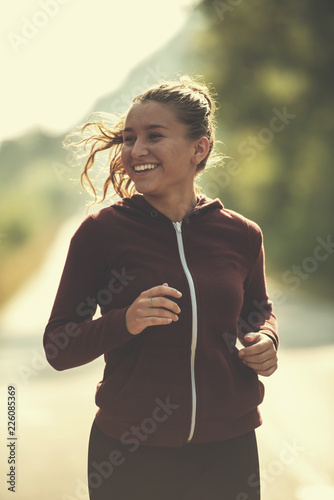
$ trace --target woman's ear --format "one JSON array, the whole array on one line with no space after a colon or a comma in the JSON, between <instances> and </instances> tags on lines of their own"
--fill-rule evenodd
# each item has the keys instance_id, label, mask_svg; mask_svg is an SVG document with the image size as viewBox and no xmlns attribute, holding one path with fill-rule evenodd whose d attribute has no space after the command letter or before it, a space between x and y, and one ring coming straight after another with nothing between
<instances>
[{"instance_id":1,"label":"woman's ear","mask_svg":"<svg viewBox=\"0 0 334 500\"><path fill-rule=\"evenodd\" d=\"M194 147L194 151L193 160L196 166L197 165L207 156L207 155L209 151L210 145L209 141L207 137L203 136L195 142Z\"/></svg>"}]
</instances>

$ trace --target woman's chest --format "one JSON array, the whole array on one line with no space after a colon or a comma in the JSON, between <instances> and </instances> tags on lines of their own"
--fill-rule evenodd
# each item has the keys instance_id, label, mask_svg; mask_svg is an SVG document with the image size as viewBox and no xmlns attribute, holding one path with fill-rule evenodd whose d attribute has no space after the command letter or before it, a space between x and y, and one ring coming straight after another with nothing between
<instances>
[{"instance_id":1,"label":"woman's chest","mask_svg":"<svg viewBox=\"0 0 334 500\"><path fill-rule=\"evenodd\" d=\"M208 227L192 226L185 226L180 233L172 224L157 231L149 227L139 227L129 233L122 228L117 237L105 245L105 256L108 270L104 285L114 294L112 307L123 307L132 302L141 292L164 283L181 291L183 295L182 302L190 305L190 289L192 280L198 301L205 303L209 302L218 306L222 299L233 307L240 308L243 296L243 285L247 272L247 254L244 242L234 234L215 227L211 232Z\"/></svg>"}]
</instances>

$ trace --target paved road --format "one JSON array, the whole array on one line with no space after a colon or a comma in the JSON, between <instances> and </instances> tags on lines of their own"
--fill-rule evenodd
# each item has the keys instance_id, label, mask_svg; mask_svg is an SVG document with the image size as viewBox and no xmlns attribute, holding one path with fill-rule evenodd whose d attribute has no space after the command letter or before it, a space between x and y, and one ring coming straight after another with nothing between
<instances>
[{"instance_id":1,"label":"paved road","mask_svg":"<svg viewBox=\"0 0 334 500\"><path fill-rule=\"evenodd\" d=\"M2 313L0 321L1 436L6 437L5 393L7 384L13 383L17 389L17 492L15 498L19 500L87 500L85 485L88 434L95 412L94 400L95 384L101 378L103 363L101 358L86 366L63 372L56 372L46 364L41 344L42 331L47 321L67 249L70 236L79 223L79 218L74 218L63 227L52 249L40 269ZM276 305L282 341L279 370L271 378L263 380L266 387L266 397L262 406L263 426L257 431L261 461L263 500L334 500L334 435L331 417L334 413L333 391L334 369L334 350L333 335L334 315L332 306L303 295L301 290L295 293L282 288L280 283L270 283L270 288L283 290L283 295ZM8 471L6 445L1 439L1 471L0 498L13 498L7 490L4 477Z\"/></svg>"}]
</instances>

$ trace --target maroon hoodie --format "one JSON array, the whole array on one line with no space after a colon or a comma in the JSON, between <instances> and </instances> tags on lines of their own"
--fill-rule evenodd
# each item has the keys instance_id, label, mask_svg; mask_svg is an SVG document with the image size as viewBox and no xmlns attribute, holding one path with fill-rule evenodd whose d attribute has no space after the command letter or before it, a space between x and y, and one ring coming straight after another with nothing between
<instances>
[{"instance_id":1,"label":"maroon hoodie","mask_svg":"<svg viewBox=\"0 0 334 500\"><path fill-rule=\"evenodd\" d=\"M195 208L181 223L174 223L151 206L141 194L118 202L85 219L72 238L66 262L50 318L44 333L44 347L48 361L57 370L72 368L89 362L104 354L106 364L102 380L97 386L96 403L99 408L95 421L102 431L135 449L138 444L177 447L191 441L195 443L218 441L231 438L252 430L262 423L257 406L263 401L264 389L255 372L242 363L235 346L237 335L240 339L249 331L260 331L270 336L277 347L278 342L276 322L266 291L264 272L264 259L261 230L255 223L232 211L225 209L219 200L211 200L199 194ZM168 325L147 327L140 335L130 335L125 326L125 311L143 291L165 282L182 292L182 298L174 299L181 308L179 320ZM102 316L92 320L98 304Z\"/></svg>"}]
</instances>

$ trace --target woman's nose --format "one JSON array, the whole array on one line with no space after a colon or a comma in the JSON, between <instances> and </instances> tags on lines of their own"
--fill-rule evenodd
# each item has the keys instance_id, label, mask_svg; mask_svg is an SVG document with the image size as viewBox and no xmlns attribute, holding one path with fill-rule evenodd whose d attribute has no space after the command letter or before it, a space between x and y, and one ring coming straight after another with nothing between
<instances>
[{"instance_id":1,"label":"woman's nose","mask_svg":"<svg viewBox=\"0 0 334 500\"><path fill-rule=\"evenodd\" d=\"M147 148L143 142L142 140L137 139L134 144L131 150L131 154L133 158L138 158L147 154L148 154L148 152Z\"/></svg>"}]
</instances>

